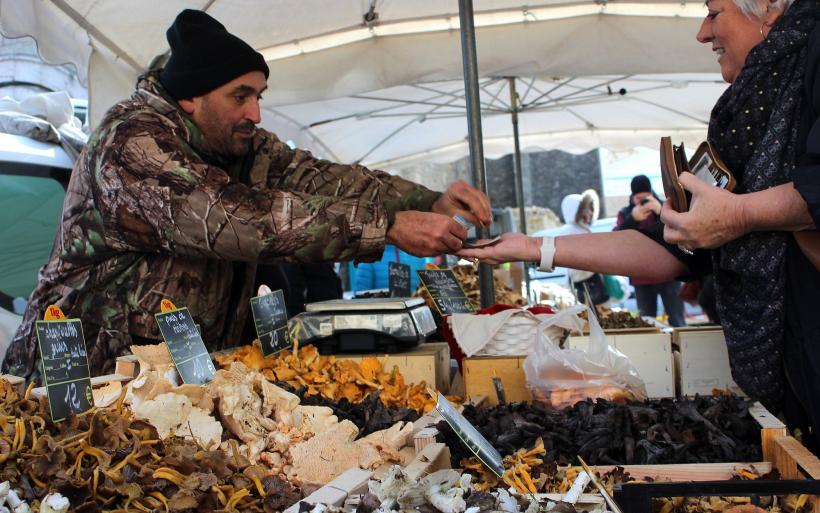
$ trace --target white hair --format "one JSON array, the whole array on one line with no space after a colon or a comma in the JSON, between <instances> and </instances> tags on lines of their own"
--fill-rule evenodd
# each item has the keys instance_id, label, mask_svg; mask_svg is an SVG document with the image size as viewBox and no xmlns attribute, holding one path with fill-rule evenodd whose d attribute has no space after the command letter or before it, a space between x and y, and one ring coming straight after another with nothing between
<instances>
[{"instance_id":1,"label":"white hair","mask_svg":"<svg viewBox=\"0 0 820 513\"><path fill-rule=\"evenodd\" d=\"M758 19L764 17L767 10L767 5L774 9L781 9L785 11L793 4L794 0L767 0L762 2L759 0L732 0L736 5L747 18L752 19Z\"/></svg>"}]
</instances>

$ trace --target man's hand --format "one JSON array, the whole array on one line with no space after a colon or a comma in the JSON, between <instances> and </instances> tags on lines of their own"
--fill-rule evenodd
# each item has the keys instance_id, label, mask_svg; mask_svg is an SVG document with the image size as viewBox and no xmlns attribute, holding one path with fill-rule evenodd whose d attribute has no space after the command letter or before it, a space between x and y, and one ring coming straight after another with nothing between
<instances>
[{"instance_id":1,"label":"man's hand","mask_svg":"<svg viewBox=\"0 0 820 513\"><path fill-rule=\"evenodd\" d=\"M667 242L678 244L688 249L703 248L716 248L749 232L743 211L742 196L703 182L690 173L681 173L679 180L684 188L692 193L689 211L682 213L674 211L668 201L663 207L660 218L665 223L664 238Z\"/></svg>"},{"instance_id":2,"label":"man's hand","mask_svg":"<svg viewBox=\"0 0 820 513\"><path fill-rule=\"evenodd\" d=\"M510 261L529 261L536 262L541 260L540 248L542 242L541 238L535 238L526 236L520 233L513 232L503 233L500 241L493 245L480 248L468 249L463 249L455 253L459 256L465 258L478 258L481 262L495 265Z\"/></svg>"},{"instance_id":3,"label":"man's hand","mask_svg":"<svg viewBox=\"0 0 820 513\"><path fill-rule=\"evenodd\" d=\"M454 253L462 248L463 241L467 238L467 230L459 223L448 216L430 212L408 211L401 211L396 213L395 222L387 233L387 241L395 245L406 252L419 257L440 255L446 253Z\"/></svg>"},{"instance_id":4,"label":"man's hand","mask_svg":"<svg viewBox=\"0 0 820 513\"><path fill-rule=\"evenodd\" d=\"M460 213L469 222L477 226L488 226L492 223L491 206L488 197L482 192L463 181L459 180L453 183L432 206L432 212L445 215L451 218Z\"/></svg>"}]
</instances>

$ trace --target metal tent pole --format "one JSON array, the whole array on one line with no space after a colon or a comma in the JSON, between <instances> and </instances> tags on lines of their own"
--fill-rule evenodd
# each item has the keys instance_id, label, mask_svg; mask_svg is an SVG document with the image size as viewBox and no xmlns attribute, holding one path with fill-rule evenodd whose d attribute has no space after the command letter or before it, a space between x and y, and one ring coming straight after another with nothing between
<instances>
[{"instance_id":1,"label":"metal tent pole","mask_svg":"<svg viewBox=\"0 0 820 513\"><path fill-rule=\"evenodd\" d=\"M519 231L526 236L527 230L524 195L523 188L523 171L521 163L521 158L518 117L519 107L515 77L508 77L508 85L510 96L510 106L514 140L514 151L513 166L515 178L515 182L516 202L519 208ZM529 266L526 261L523 264L526 287L526 298L529 303L530 300L530 285Z\"/></svg>"},{"instance_id":2,"label":"metal tent pole","mask_svg":"<svg viewBox=\"0 0 820 513\"><path fill-rule=\"evenodd\" d=\"M472 0L459 0L460 28L468 123L468 132L471 168L475 185L486 194L487 190L485 165L483 153L483 140L479 102L479 90L477 74L477 64ZM495 299L492 266L485 264L479 264L479 278L481 302L482 309L495 304ZM477 231L480 238L489 238L489 229L482 228Z\"/></svg>"}]
</instances>

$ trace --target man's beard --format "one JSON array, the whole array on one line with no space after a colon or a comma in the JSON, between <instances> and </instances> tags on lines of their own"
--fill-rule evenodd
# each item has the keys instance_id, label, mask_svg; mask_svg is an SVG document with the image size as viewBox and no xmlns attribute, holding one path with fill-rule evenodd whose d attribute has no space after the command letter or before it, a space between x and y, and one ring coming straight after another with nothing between
<instances>
[{"instance_id":1,"label":"man's beard","mask_svg":"<svg viewBox=\"0 0 820 513\"><path fill-rule=\"evenodd\" d=\"M225 126L211 110L204 110L200 128L203 137L202 144L202 149L209 154L226 157L240 157L246 155L250 149L251 137L236 137L236 132L254 132L255 124L248 120L244 120L231 127Z\"/></svg>"}]
</instances>

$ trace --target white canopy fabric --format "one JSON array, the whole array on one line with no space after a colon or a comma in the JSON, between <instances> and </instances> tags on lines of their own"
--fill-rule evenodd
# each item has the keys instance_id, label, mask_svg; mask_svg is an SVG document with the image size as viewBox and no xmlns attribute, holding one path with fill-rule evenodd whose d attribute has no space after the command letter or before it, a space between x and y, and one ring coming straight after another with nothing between
<instances>
[{"instance_id":1,"label":"white canopy fabric","mask_svg":"<svg viewBox=\"0 0 820 513\"><path fill-rule=\"evenodd\" d=\"M693 148L705 138L711 107L727 86L718 74L672 74L668 75L602 76L567 78L546 77L516 79L516 91L519 102L519 132L522 151L558 149L579 154L601 146L616 151L642 146L657 148L660 137L666 135ZM317 154L342 162L359 162L372 167L395 169L421 162L450 162L468 153L465 101L462 80L395 87L343 98L265 109L263 124L285 138L290 137L297 146L310 148ZM514 151L509 78L480 79L484 156L496 158Z\"/></svg>"},{"instance_id":2,"label":"white canopy fabric","mask_svg":"<svg viewBox=\"0 0 820 513\"><path fill-rule=\"evenodd\" d=\"M168 50L164 32L178 12L187 7L204 9L265 55L272 71L264 101L267 108L349 96L401 85L462 79L462 67L457 0L441 0L160 0L0 0L0 29L6 37L33 36L44 59L54 63L75 62L83 79L88 81L92 125L113 102L129 95L137 78L155 56ZM479 76L546 76L569 77L590 75L715 72L717 64L709 50L696 42L694 36L706 11L701 2L674 0L530 0L474 0Z\"/></svg>"}]
</instances>

